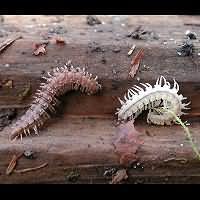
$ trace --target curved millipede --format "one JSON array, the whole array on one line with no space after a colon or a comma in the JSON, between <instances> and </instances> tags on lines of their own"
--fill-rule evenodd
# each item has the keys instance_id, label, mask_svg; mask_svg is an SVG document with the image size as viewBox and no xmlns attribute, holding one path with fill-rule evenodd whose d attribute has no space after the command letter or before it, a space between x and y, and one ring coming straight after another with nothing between
<instances>
[{"instance_id":1,"label":"curved millipede","mask_svg":"<svg viewBox=\"0 0 200 200\"><path fill-rule=\"evenodd\" d=\"M42 127L45 122L50 118L50 113L54 113L56 111L55 108L59 103L58 97L69 91L74 90L79 90L89 95L97 93L101 89L101 85L97 81L97 75L94 79L91 74L85 72L85 68L82 69L78 68L74 68L71 64L67 64L62 67L58 67L53 69L52 73L48 72L48 77L43 77L46 81L46 83L41 83L40 88L37 92L32 103L29 108L26 112L16 123L11 126L11 133L10 138L11 140L16 139L20 137L22 140L22 137L34 133L38 135L38 129Z\"/></svg>"},{"instance_id":2,"label":"curved millipede","mask_svg":"<svg viewBox=\"0 0 200 200\"><path fill-rule=\"evenodd\" d=\"M148 83L140 83L144 88L136 85L130 89L128 89L128 93L124 95L125 102L118 98L121 104L121 108L117 108L116 114L118 115L118 120L124 121L137 118L140 113L145 110L149 110L147 118L147 123L150 123L158 125L171 125L175 120L173 116L168 112L164 112L160 113L156 112L153 108L165 107L165 108L169 109L174 112L177 116L181 116L183 114L188 114L181 111L184 109L191 109L186 107L191 103L185 103L181 102L186 99L188 99L181 94L177 94L179 90L179 86L175 79L172 89L170 83L166 81L166 79L161 75L157 80L155 85L152 86Z\"/></svg>"}]
</instances>

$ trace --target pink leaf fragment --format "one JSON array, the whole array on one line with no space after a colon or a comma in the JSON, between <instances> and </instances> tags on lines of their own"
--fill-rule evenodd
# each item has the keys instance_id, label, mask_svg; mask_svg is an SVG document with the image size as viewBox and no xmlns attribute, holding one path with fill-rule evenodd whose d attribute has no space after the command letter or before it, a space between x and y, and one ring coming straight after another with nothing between
<instances>
[{"instance_id":1,"label":"pink leaf fragment","mask_svg":"<svg viewBox=\"0 0 200 200\"><path fill-rule=\"evenodd\" d=\"M114 143L115 148L115 152L119 155L120 159L119 160L120 164L127 166L128 166L134 162L137 161L138 158L136 154L138 149L143 143L144 142L140 140L139 137L142 134L136 130L133 123L134 123L133 121L129 121L128 123L122 124L118 127L118 132L117 130L118 136Z\"/></svg>"},{"instance_id":2,"label":"pink leaf fragment","mask_svg":"<svg viewBox=\"0 0 200 200\"><path fill-rule=\"evenodd\" d=\"M135 74L136 74L140 64L142 58L144 54L144 49L140 49L138 53L137 52L136 56L134 56L131 62L131 68L129 74L131 77L132 78L134 78Z\"/></svg>"}]
</instances>

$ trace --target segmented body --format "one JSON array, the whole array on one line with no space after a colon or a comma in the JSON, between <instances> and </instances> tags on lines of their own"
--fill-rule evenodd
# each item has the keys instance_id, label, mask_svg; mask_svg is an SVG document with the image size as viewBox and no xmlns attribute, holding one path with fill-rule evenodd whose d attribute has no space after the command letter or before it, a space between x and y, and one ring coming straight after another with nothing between
<instances>
[{"instance_id":1,"label":"segmented body","mask_svg":"<svg viewBox=\"0 0 200 200\"><path fill-rule=\"evenodd\" d=\"M14 124L12 126L11 134L10 139L12 140L21 137L29 135L32 133L38 134L38 129L43 126L43 125L50 117L50 113L56 112L55 108L59 103L57 97L64 94L68 91L75 90L79 90L89 95L94 94L101 89L101 85L97 81L97 76L93 79L92 75L85 71L85 69L75 68L70 64L68 64L63 67L58 68L58 67L54 69L52 73L48 73L48 77L43 77L46 81L46 83L41 83L40 88L37 92L32 103L29 108L23 116Z\"/></svg>"},{"instance_id":2,"label":"segmented body","mask_svg":"<svg viewBox=\"0 0 200 200\"><path fill-rule=\"evenodd\" d=\"M144 88L137 86L135 86L128 90L127 96L124 96L125 102L120 99L119 100L122 106L118 108L116 114L118 115L118 119L124 121L137 118L139 114L140 114L145 110L149 110L147 118L147 122L158 125L171 125L175 120L173 116L168 112L164 112L160 113L156 112L153 108L164 107L174 112L177 116L181 116L183 114L187 114L181 110L190 108L185 107L191 103L183 103L182 101L187 98L182 95L183 94L178 95L179 87L178 83L174 79L174 84L172 89L170 83L166 81L166 79L161 75L157 80L155 85L153 87L148 83L140 83Z\"/></svg>"}]
</instances>

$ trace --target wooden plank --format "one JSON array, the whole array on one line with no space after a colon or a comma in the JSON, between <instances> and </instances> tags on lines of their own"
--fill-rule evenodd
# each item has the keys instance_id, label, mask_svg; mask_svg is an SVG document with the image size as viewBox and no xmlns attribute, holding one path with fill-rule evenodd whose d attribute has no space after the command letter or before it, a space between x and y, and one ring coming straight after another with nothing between
<instances>
[{"instance_id":1,"label":"wooden plank","mask_svg":"<svg viewBox=\"0 0 200 200\"><path fill-rule=\"evenodd\" d=\"M32 137L26 138L21 142L10 143L8 139L9 133L9 126L0 132L0 183L71 183L67 178L70 172L78 170L79 177L75 183L108 183L112 178L103 176L106 168L121 168L118 157L114 151L113 141L116 136L116 128L114 124L114 114L119 104L117 97L122 97L128 88L138 83L138 77L141 82L155 83L159 75L164 75L172 84L172 79L176 78L180 85L180 92L192 101L190 115L182 119L192 122L190 127L198 147L199 143L199 121L198 117L200 112L199 100L200 96L200 71L198 65L200 58L197 53L199 49L198 39L194 41L195 53L190 57L179 57L176 51L177 45L183 41L186 28L191 27L194 32L200 32L197 26L184 26L185 22L197 22L198 17L162 16L153 16L127 17L126 27L122 26L122 22L109 22L103 16L99 17L107 23L90 28L80 16L65 18L62 24L69 22L66 33L60 34L66 41L66 45L62 46L49 43L47 47L47 55L37 56L32 55L34 43L39 42L43 39L40 33L47 33L52 23L46 22L46 26L35 25L29 28L22 24L18 26L23 34L23 39L18 40L0 55L0 81L13 80L13 88L1 87L0 92L0 108L16 108L20 111L28 106L34 93L40 84L42 75L53 67L62 65L69 59L73 61L74 65L82 67L86 65L89 72L99 76L99 80L104 89L97 95L89 96L75 92L70 92L61 98L63 103L58 110L58 114L51 119L41 133L40 137ZM175 125L171 127L160 127L147 125L145 116L141 116L136 122L137 127L142 133L143 144L137 154L144 169L134 168L128 169L129 179L124 183L143 183L148 182L152 183L159 182L163 183L186 182L199 183L199 162L195 157L181 127ZM48 166L40 170L23 174L13 174L8 176L4 173L13 153L20 152L29 149L35 151L38 159L30 160L23 158L19 160L17 169L33 167L48 161ZM138 72L134 80L128 78L132 56L128 57L128 52L133 43L136 44L136 51L144 47L144 57ZM154 30L160 36L158 40L134 40L127 37L127 33L134 30L139 24L150 30ZM30 86L30 93L23 99L19 96ZM163 29L163 20L170 22ZM144 130L148 130L153 136L146 135ZM114 51L119 47L121 51ZM3 37L0 42L5 41ZM167 40L167 44L162 43Z\"/></svg>"},{"instance_id":2,"label":"wooden plank","mask_svg":"<svg viewBox=\"0 0 200 200\"><path fill-rule=\"evenodd\" d=\"M103 53L96 52L88 53L88 44L77 46L73 44L69 44L59 50L60 47L56 48L53 44L48 46L48 53L46 56L36 57L31 54L31 41L20 40L15 42L15 46L10 47L8 51L1 55L0 66L0 80L12 80L14 85L12 89L4 88L0 89L0 106L3 107L11 106L28 105L30 102L31 98L25 98L22 102L19 96L31 84L31 94L33 94L38 87L41 80L42 72L50 70L55 66L62 66L67 60L67 58L73 60L75 66L83 66L88 65L87 70L95 75L98 75L100 82L103 86L103 91L100 95L89 97L82 95L81 99L85 104L89 105L88 113L98 114L112 114L117 105L117 97L123 95L127 89L133 85L138 83L137 78L140 78L140 82L146 82L155 83L155 82L159 75L164 75L170 82L174 77L180 84L180 91L192 101L192 112L200 112L200 108L198 103L199 93L199 88L200 71L197 65L199 61L200 57L196 55L192 58L188 57L179 57L176 53L176 48L167 49L157 44L151 44L150 47L145 47L145 42L140 41L137 47L145 49L145 55L138 73L134 80L126 78L130 68L131 58L127 56L128 46L124 45L119 46L121 49L120 53L115 53L111 50L116 47L109 45L102 47L107 50ZM84 107L77 98L77 94L76 93L68 95L67 100L69 101L68 105L75 104L77 109L71 108L71 106L67 107L67 112L70 114L84 114ZM93 104L97 99L105 103L96 105L97 112L94 113ZM29 52L27 55L23 55L17 50L22 48ZM58 57L61 64L53 64ZM106 59L106 64L101 63L103 57ZM9 62L10 60L9 67L5 67L5 64ZM143 65L151 66L148 70ZM107 109L102 108L107 105Z\"/></svg>"},{"instance_id":3,"label":"wooden plank","mask_svg":"<svg viewBox=\"0 0 200 200\"><path fill-rule=\"evenodd\" d=\"M1 155L0 160L0 169L1 173L0 178L0 183L42 183L47 182L51 183L58 182L68 182L66 177L69 172L74 170L78 170L80 174L80 179L76 182L91 183L108 183L112 178L103 176L106 169L114 168L119 169L123 167L119 165L119 158L114 150L113 142L116 137L116 129L111 120L101 119L91 119L71 118L65 117L59 118L53 123L51 123L41 132L40 137L34 137L24 138L22 142L19 140L14 143L10 143L7 139L8 133L4 132L4 135L1 135L0 146ZM127 169L130 176L129 182L133 182L140 178L145 182L178 182L180 177L180 182L197 182L199 172L199 162L196 158L189 143L186 139L182 127L175 125L171 127L150 126L144 121L136 120L136 127L141 133L141 138L144 142L138 150L137 154L139 158L139 162L143 168L140 167ZM4 173L11 158L14 153L19 153L25 150L33 150L38 158L31 160L22 157L18 162L17 169L32 167L39 165L44 162L48 162L48 166L40 170L23 174L12 174L8 176ZM200 144L199 133L199 122L193 122L190 128L197 146ZM151 134L151 136L144 134L147 129ZM168 181L164 180L168 177Z\"/></svg>"}]
</instances>

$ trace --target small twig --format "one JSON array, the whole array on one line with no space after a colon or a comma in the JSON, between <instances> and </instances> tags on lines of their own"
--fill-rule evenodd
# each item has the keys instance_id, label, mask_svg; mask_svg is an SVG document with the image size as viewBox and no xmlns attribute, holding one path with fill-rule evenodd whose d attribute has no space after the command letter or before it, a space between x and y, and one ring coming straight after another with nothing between
<instances>
[{"instance_id":1,"label":"small twig","mask_svg":"<svg viewBox=\"0 0 200 200\"><path fill-rule=\"evenodd\" d=\"M184 25L189 26L198 26L199 28L200 24L194 23L184 23Z\"/></svg>"},{"instance_id":2,"label":"small twig","mask_svg":"<svg viewBox=\"0 0 200 200\"><path fill-rule=\"evenodd\" d=\"M176 158L172 157L174 158L169 158L164 160L164 162L177 161L179 161L184 164L187 162L187 159L183 158Z\"/></svg>"},{"instance_id":3,"label":"small twig","mask_svg":"<svg viewBox=\"0 0 200 200\"><path fill-rule=\"evenodd\" d=\"M126 169L120 169L122 170L118 170L114 176L112 178L112 182L111 180L110 184L117 184L121 182L123 180L129 179L128 178L128 177Z\"/></svg>"},{"instance_id":4,"label":"small twig","mask_svg":"<svg viewBox=\"0 0 200 200\"><path fill-rule=\"evenodd\" d=\"M130 56L133 52L135 49L136 45L134 44L131 48L128 53L128 56Z\"/></svg>"},{"instance_id":5,"label":"small twig","mask_svg":"<svg viewBox=\"0 0 200 200\"><path fill-rule=\"evenodd\" d=\"M186 136L188 139L190 143L192 148L196 155L199 160L200 160L200 154L198 149L196 145L194 144L192 136L188 128L176 114L172 111L168 109L166 109L162 107L163 108L154 108L155 110L159 112L166 111L170 113L183 128L186 134Z\"/></svg>"},{"instance_id":6,"label":"small twig","mask_svg":"<svg viewBox=\"0 0 200 200\"><path fill-rule=\"evenodd\" d=\"M22 38L22 36L16 36L12 38L10 38L6 40L0 44L0 53L4 52L2 51L4 50L9 46L15 41Z\"/></svg>"},{"instance_id":7,"label":"small twig","mask_svg":"<svg viewBox=\"0 0 200 200\"><path fill-rule=\"evenodd\" d=\"M6 170L6 175L10 175L13 171L17 164L17 160L24 154L22 153L21 153L17 155L13 155L13 156Z\"/></svg>"},{"instance_id":8,"label":"small twig","mask_svg":"<svg viewBox=\"0 0 200 200\"><path fill-rule=\"evenodd\" d=\"M44 163L36 167L31 168L27 168L19 170L14 170L15 173L24 173L37 170L45 167L49 164L48 163Z\"/></svg>"}]
</instances>

